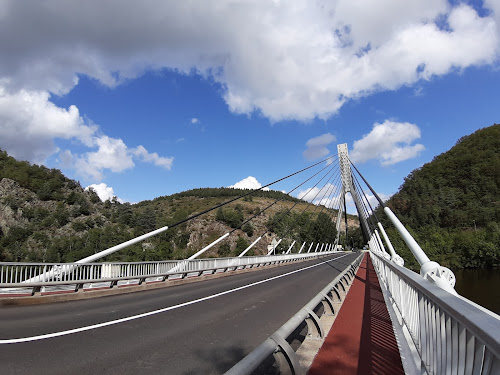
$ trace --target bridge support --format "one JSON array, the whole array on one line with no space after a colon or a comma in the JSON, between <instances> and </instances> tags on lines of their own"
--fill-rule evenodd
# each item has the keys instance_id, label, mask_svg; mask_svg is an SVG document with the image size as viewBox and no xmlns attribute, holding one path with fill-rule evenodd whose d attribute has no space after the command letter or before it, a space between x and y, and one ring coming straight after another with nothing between
<instances>
[{"instance_id":1,"label":"bridge support","mask_svg":"<svg viewBox=\"0 0 500 375\"><path fill-rule=\"evenodd\" d=\"M441 266L436 262L430 260L425 253L404 226L390 209L389 207L384 207L384 211L398 231L406 243L421 266L420 272L421 276L425 278L451 293L456 294L454 287L456 279L454 274L449 268Z\"/></svg>"},{"instance_id":2,"label":"bridge support","mask_svg":"<svg viewBox=\"0 0 500 375\"><path fill-rule=\"evenodd\" d=\"M309 253L314 243L315 242L312 242L307 252L308 253Z\"/></svg>"},{"instance_id":3,"label":"bridge support","mask_svg":"<svg viewBox=\"0 0 500 375\"><path fill-rule=\"evenodd\" d=\"M300 254L302 251L306 243L307 242L304 242L300 249L298 253Z\"/></svg>"},{"instance_id":4,"label":"bridge support","mask_svg":"<svg viewBox=\"0 0 500 375\"><path fill-rule=\"evenodd\" d=\"M291 250L295 244L297 242L295 241L294 240L288 249L286 253L287 254L288 254L292 251Z\"/></svg>"},{"instance_id":5,"label":"bridge support","mask_svg":"<svg viewBox=\"0 0 500 375\"><path fill-rule=\"evenodd\" d=\"M243 256L256 244L262 239L262 236L259 236L252 244L245 249L242 253L238 255L238 257L242 257Z\"/></svg>"},{"instance_id":6,"label":"bridge support","mask_svg":"<svg viewBox=\"0 0 500 375\"><path fill-rule=\"evenodd\" d=\"M400 266L404 266L404 261L395 251L393 246L384 229L381 223L379 221L377 224L389 250L391 256L391 260L395 263Z\"/></svg>"}]
</instances>

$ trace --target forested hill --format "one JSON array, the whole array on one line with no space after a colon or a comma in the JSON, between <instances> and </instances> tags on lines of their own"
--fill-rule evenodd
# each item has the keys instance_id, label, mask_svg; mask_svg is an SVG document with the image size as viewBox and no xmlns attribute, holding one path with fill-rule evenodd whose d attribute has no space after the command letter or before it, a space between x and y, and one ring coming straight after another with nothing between
<instances>
[{"instance_id":1,"label":"forested hill","mask_svg":"<svg viewBox=\"0 0 500 375\"><path fill-rule=\"evenodd\" d=\"M468 267L481 267L499 265L500 259L500 124L481 129L470 135L462 137L453 148L435 158L420 168L413 171L405 180L399 191L387 203L404 223L415 235L419 243L430 258L453 268ZM406 260L415 265L412 256L404 250ZM406 248L400 241L399 248Z\"/></svg>"},{"instance_id":2,"label":"forested hill","mask_svg":"<svg viewBox=\"0 0 500 375\"><path fill-rule=\"evenodd\" d=\"M210 188L196 189L134 204L127 203L121 204L116 200L101 202L95 191L85 191L78 182L68 179L58 170L18 161L0 150L0 261L67 262L77 260L161 227L175 223L249 192L244 190L225 188ZM266 235L249 253L261 254L267 252L267 245L276 237L282 238L279 251L286 250L293 240L297 240L296 252L301 241L330 242L336 235L334 217L336 213L323 207L313 208L307 203L277 191L260 191L178 226L139 244L133 245L102 260L132 261L177 259L186 258L229 231L235 229L234 235L208 251L205 256L226 256L239 254L260 235ZM357 218L350 216L348 226L358 227ZM262 215L258 213L276 200L280 200ZM283 214L297 202L296 206L290 214ZM241 225L248 219L257 215L249 224Z\"/></svg>"}]
</instances>

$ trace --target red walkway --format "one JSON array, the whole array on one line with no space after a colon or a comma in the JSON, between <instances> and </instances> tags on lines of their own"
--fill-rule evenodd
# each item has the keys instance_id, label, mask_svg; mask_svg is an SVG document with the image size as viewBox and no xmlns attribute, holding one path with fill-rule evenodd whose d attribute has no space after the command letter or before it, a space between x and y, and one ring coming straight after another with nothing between
<instances>
[{"instance_id":1,"label":"red walkway","mask_svg":"<svg viewBox=\"0 0 500 375\"><path fill-rule=\"evenodd\" d=\"M337 374L346 375L350 374L365 375L371 374L386 375L404 375L400 357L391 322L384 300L376 274L368 254L366 254L357 273L356 277L333 325L323 345L315 359L308 373L310 375Z\"/></svg>"}]
</instances>

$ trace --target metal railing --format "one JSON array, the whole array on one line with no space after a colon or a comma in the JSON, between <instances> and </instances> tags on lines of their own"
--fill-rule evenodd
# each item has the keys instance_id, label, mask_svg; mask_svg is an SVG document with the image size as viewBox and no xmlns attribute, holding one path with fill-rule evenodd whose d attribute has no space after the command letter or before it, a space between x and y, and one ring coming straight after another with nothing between
<instances>
[{"instance_id":1,"label":"metal railing","mask_svg":"<svg viewBox=\"0 0 500 375\"><path fill-rule=\"evenodd\" d=\"M296 261L317 257L322 257L336 252L321 252L323 253L296 254L269 256L259 256L224 258L216 258L185 260L177 260L153 262L139 262L119 263L115 262L97 263L34 263L0 262L0 288L24 288L74 284L79 285L83 284L136 279L143 281L150 278L160 278L164 280L170 276L175 275L185 277L189 274L197 272L201 274L205 272L223 270L223 271Z\"/></svg>"},{"instance_id":2,"label":"metal railing","mask_svg":"<svg viewBox=\"0 0 500 375\"><path fill-rule=\"evenodd\" d=\"M407 328L421 360L421 368L425 369L429 374L500 374L500 317L462 297L452 294L423 278L418 274L395 264L370 251L372 261L380 280L387 289L393 302L401 317L403 323Z\"/></svg>"},{"instance_id":3,"label":"metal railing","mask_svg":"<svg viewBox=\"0 0 500 375\"><path fill-rule=\"evenodd\" d=\"M300 374L304 371L300 368L298 357L287 340L298 327L305 322L307 323L308 335L320 338L324 338L324 333L320 323L318 315L314 312L319 305L323 303L324 313L335 314L333 298L334 294L339 301L341 298L341 290L345 293L349 284L353 282L358 267L365 253L361 253L352 263L308 303L291 318L273 334L244 358L224 374L227 375L247 375L251 374L261 366L267 359L271 355L273 355L280 372L286 374Z\"/></svg>"}]
</instances>

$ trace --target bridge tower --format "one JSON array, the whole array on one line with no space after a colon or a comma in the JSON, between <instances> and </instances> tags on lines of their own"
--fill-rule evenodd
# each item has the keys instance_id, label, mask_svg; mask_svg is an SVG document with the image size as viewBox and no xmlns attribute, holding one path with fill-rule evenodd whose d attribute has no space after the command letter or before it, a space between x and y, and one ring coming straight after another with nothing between
<instances>
[{"instance_id":1,"label":"bridge tower","mask_svg":"<svg viewBox=\"0 0 500 375\"><path fill-rule=\"evenodd\" d=\"M451 270L438 264L439 263L430 260L415 240L396 216L384 203L356 167L349 159L347 144L340 144L337 146L342 185L341 188L341 202L337 219L337 236L336 245L339 240L340 226L342 213L345 213L346 223L346 240L347 238L347 220L345 204L345 197L347 193L351 193L358 215L362 232L365 239L369 245L371 251L373 251L401 266L404 266L404 261L396 252L364 193L361 189L360 185L355 183L351 167L351 165L378 201L384 212L401 236L421 266L420 274L425 278L451 293L456 294L454 289L455 281L455 276ZM386 250L382 239L382 237L389 251L389 254ZM375 218L376 224L372 223Z\"/></svg>"},{"instance_id":2,"label":"bridge tower","mask_svg":"<svg viewBox=\"0 0 500 375\"><path fill-rule=\"evenodd\" d=\"M345 220L345 226L346 240L347 242L348 231L346 205L346 194L350 193L353 200L360 219L360 224L364 239L368 242L371 234L370 235L369 227L367 223L367 218L362 213L362 203L359 199L359 195L357 194L355 185L354 185L349 161L347 144L339 144L337 146L341 180L341 192L339 212L337 219L337 243L340 233L340 229L342 214L344 214Z\"/></svg>"}]
</instances>

